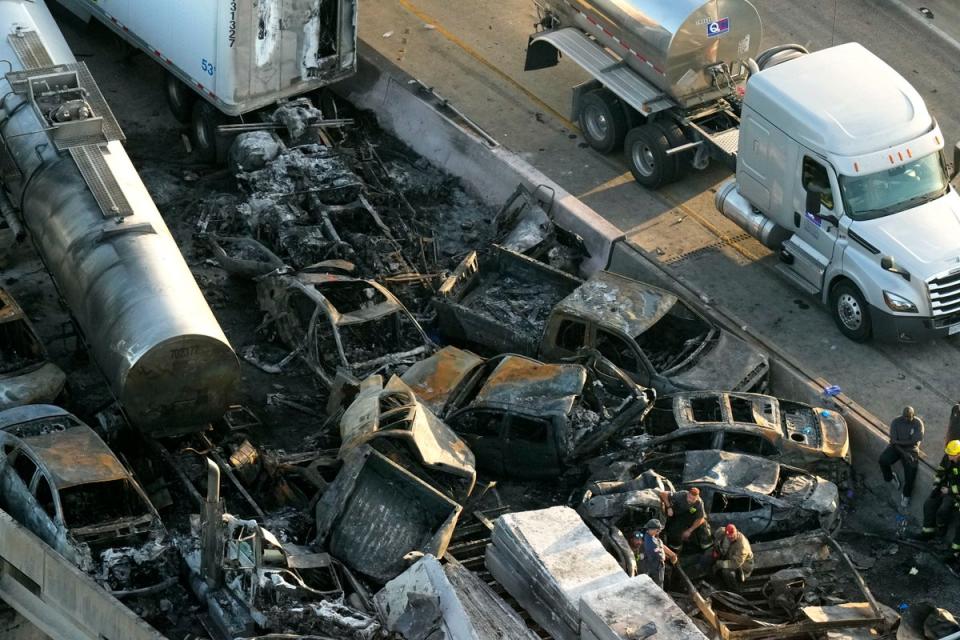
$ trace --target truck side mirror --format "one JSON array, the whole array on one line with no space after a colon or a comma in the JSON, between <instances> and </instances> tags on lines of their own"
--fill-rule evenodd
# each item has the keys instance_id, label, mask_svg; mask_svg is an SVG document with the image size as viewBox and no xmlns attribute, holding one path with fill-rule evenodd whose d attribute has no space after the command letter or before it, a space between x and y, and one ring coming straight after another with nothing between
<instances>
[{"instance_id":1,"label":"truck side mirror","mask_svg":"<svg viewBox=\"0 0 960 640\"><path fill-rule=\"evenodd\" d=\"M960 172L960 140L954 145L953 163L950 168L949 175L949 179L952 181Z\"/></svg>"},{"instance_id":2,"label":"truck side mirror","mask_svg":"<svg viewBox=\"0 0 960 640\"><path fill-rule=\"evenodd\" d=\"M892 273L902 276L905 280L910 281L912 275L907 271L899 267L896 263L895 259L889 255L881 257L881 268Z\"/></svg>"},{"instance_id":3,"label":"truck side mirror","mask_svg":"<svg viewBox=\"0 0 960 640\"><path fill-rule=\"evenodd\" d=\"M821 196L811 188L807 186L805 201L805 211L808 213L816 214L820 211L821 205Z\"/></svg>"}]
</instances>

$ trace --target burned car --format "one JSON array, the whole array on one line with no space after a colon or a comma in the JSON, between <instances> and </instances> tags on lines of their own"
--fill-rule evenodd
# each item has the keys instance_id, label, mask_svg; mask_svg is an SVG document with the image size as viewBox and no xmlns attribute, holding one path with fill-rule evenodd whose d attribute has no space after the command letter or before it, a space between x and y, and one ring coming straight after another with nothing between
<instances>
[{"instance_id":1,"label":"burned car","mask_svg":"<svg viewBox=\"0 0 960 640\"><path fill-rule=\"evenodd\" d=\"M653 455L712 449L759 456L814 470L831 478L843 476L849 471L850 443L846 421L838 412L765 395L717 392L687 392L659 398L635 430L623 433L622 445L631 453L638 451L644 455Z\"/></svg>"},{"instance_id":2,"label":"burned car","mask_svg":"<svg viewBox=\"0 0 960 640\"><path fill-rule=\"evenodd\" d=\"M558 476L570 461L595 449L611 434L643 416L653 398L635 385L636 396L621 400L605 396L604 388L585 366L578 364L546 364L520 355L508 354L485 360L471 353L449 347L413 366L401 377L423 402L438 412L447 424L465 439L476 456L479 465L493 475L533 478L546 478Z\"/></svg>"},{"instance_id":3,"label":"burned car","mask_svg":"<svg viewBox=\"0 0 960 640\"><path fill-rule=\"evenodd\" d=\"M11 295L0 287L0 410L23 405L52 402L59 396L65 386L66 376L58 366L48 361L45 349L25 314Z\"/></svg>"},{"instance_id":4,"label":"burned car","mask_svg":"<svg viewBox=\"0 0 960 640\"><path fill-rule=\"evenodd\" d=\"M400 378L393 376L384 387L382 376L375 375L364 381L356 398L344 412L340 421L341 446L340 455L363 444L368 444L416 475L420 476L455 499L461 500L470 496L476 482L476 476L474 456L464 441L417 399L414 393Z\"/></svg>"},{"instance_id":5,"label":"burned car","mask_svg":"<svg viewBox=\"0 0 960 640\"><path fill-rule=\"evenodd\" d=\"M398 299L379 283L331 273L288 273L281 270L259 279L258 296L260 307L274 323L282 340L299 354L302 359L325 384L331 385L339 371L357 382L372 374L389 370L393 367L412 363L432 350L432 344L418 323Z\"/></svg>"},{"instance_id":6,"label":"burned car","mask_svg":"<svg viewBox=\"0 0 960 640\"><path fill-rule=\"evenodd\" d=\"M443 284L433 302L440 331L453 343L498 353L515 353L558 363L586 349L593 350L630 375L634 382L662 393L719 388L750 392L765 387L769 366L766 355L704 318L676 295L646 283L604 271L597 272L586 282L515 252L496 246L484 257L472 252Z\"/></svg>"},{"instance_id":7,"label":"burned car","mask_svg":"<svg viewBox=\"0 0 960 640\"><path fill-rule=\"evenodd\" d=\"M732 523L751 539L767 539L780 535L821 528L829 531L838 523L839 491L834 483L798 468L780 464L770 459L715 450L693 451L648 458L627 473L635 478L645 471L653 470L672 481L680 489L698 487L712 527L721 527Z\"/></svg>"},{"instance_id":8,"label":"burned car","mask_svg":"<svg viewBox=\"0 0 960 640\"><path fill-rule=\"evenodd\" d=\"M138 483L93 429L65 410L49 405L30 405L0 412L0 443L3 459L0 474L0 507L69 560L104 582L111 582L110 567L103 564L119 565L135 556L138 563L166 562L167 547L160 543L166 532L157 512ZM130 555L125 560L117 555Z\"/></svg>"}]
</instances>

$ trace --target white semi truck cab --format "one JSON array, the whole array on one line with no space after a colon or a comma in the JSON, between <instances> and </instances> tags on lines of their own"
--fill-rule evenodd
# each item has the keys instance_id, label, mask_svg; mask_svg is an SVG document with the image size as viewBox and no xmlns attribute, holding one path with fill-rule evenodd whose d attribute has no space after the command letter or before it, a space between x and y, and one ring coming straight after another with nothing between
<instances>
[{"instance_id":1,"label":"white semi truck cab","mask_svg":"<svg viewBox=\"0 0 960 640\"><path fill-rule=\"evenodd\" d=\"M798 286L828 304L839 329L852 340L882 339L909 342L960 332L960 197L950 183L951 173L945 160L943 134L918 93L903 77L860 44L848 43L792 59L750 75L743 98L736 175L723 183L715 196L718 209L780 255L779 270Z\"/></svg>"}]
</instances>

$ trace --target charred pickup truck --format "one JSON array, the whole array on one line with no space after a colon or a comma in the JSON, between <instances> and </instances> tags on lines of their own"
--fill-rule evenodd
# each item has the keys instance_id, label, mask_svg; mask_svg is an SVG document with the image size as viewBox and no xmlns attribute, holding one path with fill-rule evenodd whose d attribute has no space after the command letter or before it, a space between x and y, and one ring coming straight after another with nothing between
<instances>
[{"instance_id":1,"label":"charred pickup truck","mask_svg":"<svg viewBox=\"0 0 960 640\"><path fill-rule=\"evenodd\" d=\"M486 360L472 353L452 347L446 347L429 358L415 364L403 374L402 379L424 403L440 415L449 426L467 441L480 466L493 475L529 478L549 478L558 476L569 462L593 451L612 434L641 419L653 398L638 387L635 397L621 399L615 394L606 397L597 375L582 364L546 364L520 355L506 354ZM621 372L626 384L630 380Z\"/></svg>"},{"instance_id":2,"label":"charred pickup truck","mask_svg":"<svg viewBox=\"0 0 960 640\"><path fill-rule=\"evenodd\" d=\"M399 365L409 364L429 353L433 347L420 325L398 299L384 287L375 282L333 273L290 273L279 270L260 279L258 285L259 306L275 324L278 334L326 385L331 385L339 372L355 384L372 374L386 371Z\"/></svg>"},{"instance_id":3,"label":"charred pickup truck","mask_svg":"<svg viewBox=\"0 0 960 640\"><path fill-rule=\"evenodd\" d=\"M66 378L64 372L54 364L48 361L44 347L23 311L8 292L0 287L0 410L23 405L54 401L63 389Z\"/></svg>"},{"instance_id":4,"label":"charred pickup truck","mask_svg":"<svg viewBox=\"0 0 960 640\"><path fill-rule=\"evenodd\" d=\"M472 252L443 284L434 300L438 325L443 335L453 342L495 353L517 353L553 362L564 360L585 348L592 349L627 373L640 385L654 388L658 393L719 388L741 391L757 390L765 384L769 366L765 355L708 321L672 293L610 272L598 272L585 282L556 269L495 245L483 258Z\"/></svg>"}]
</instances>

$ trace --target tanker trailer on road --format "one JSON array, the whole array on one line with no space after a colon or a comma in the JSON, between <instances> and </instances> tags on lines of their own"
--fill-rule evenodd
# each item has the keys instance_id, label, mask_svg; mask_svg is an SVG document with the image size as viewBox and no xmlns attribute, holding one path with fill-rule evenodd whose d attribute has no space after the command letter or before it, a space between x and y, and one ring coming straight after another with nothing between
<instances>
[{"instance_id":1,"label":"tanker trailer on road","mask_svg":"<svg viewBox=\"0 0 960 640\"><path fill-rule=\"evenodd\" d=\"M239 361L206 302L165 223L125 151L122 132L86 66L77 62L43 2L11 1L0 3L0 56L11 68L0 80L0 161L3 198L15 207L87 346L129 422L151 436L203 429L209 421L221 417L232 400L239 377Z\"/></svg>"}]
</instances>

